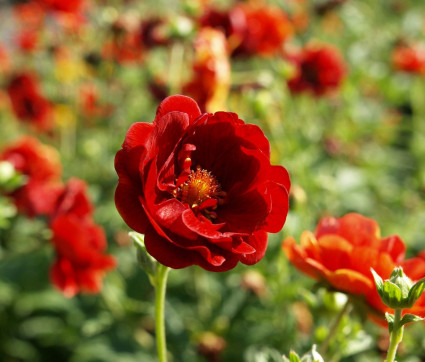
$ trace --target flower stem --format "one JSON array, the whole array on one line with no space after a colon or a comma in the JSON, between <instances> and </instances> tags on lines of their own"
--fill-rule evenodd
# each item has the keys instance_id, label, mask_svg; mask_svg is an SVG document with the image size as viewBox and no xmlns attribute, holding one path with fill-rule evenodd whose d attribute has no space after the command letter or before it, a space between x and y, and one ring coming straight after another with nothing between
<instances>
[{"instance_id":1,"label":"flower stem","mask_svg":"<svg viewBox=\"0 0 425 362\"><path fill-rule=\"evenodd\" d=\"M351 308L351 302L349 297L341 310L340 311L337 317L333 323L327 336L324 341L323 341L319 350L319 352L321 355L325 354L332 339L336 333L344 315L348 313Z\"/></svg>"},{"instance_id":2,"label":"flower stem","mask_svg":"<svg viewBox=\"0 0 425 362\"><path fill-rule=\"evenodd\" d=\"M402 310L403 309L395 309L393 325L392 330L390 334L390 344L387 355L386 362L394 362L395 360L397 350L398 346L401 341L403 337L404 326L403 325L399 325L401 320Z\"/></svg>"},{"instance_id":3,"label":"flower stem","mask_svg":"<svg viewBox=\"0 0 425 362\"><path fill-rule=\"evenodd\" d=\"M157 350L158 358L159 362L166 362L167 360L166 335L165 333L164 314L164 310L166 290L167 279L169 268L163 265L158 263L157 269L155 277L155 312L156 334Z\"/></svg>"}]
</instances>

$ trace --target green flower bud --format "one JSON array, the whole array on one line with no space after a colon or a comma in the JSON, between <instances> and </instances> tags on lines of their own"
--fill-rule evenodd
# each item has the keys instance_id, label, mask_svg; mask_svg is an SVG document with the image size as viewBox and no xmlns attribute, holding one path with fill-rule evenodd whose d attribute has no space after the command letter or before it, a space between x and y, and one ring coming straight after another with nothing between
<instances>
[{"instance_id":1,"label":"green flower bud","mask_svg":"<svg viewBox=\"0 0 425 362\"><path fill-rule=\"evenodd\" d=\"M383 303L393 309L400 309L411 308L419 297L420 297L425 288L425 278L415 283L405 275L401 267L396 267L393 271L389 279L384 282L380 276L371 268L371 271L373 275L377 289Z\"/></svg>"}]
</instances>

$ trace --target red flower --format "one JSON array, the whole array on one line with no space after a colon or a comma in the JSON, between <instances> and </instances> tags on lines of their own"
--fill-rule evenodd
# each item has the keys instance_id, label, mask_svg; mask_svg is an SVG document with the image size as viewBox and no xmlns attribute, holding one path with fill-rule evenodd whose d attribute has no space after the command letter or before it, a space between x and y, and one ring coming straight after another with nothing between
<instances>
[{"instance_id":1,"label":"red flower","mask_svg":"<svg viewBox=\"0 0 425 362\"><path fill-rule=\"evenodd\" d=\"M306 230L301 236L301 244L297 245L293 238L289 237L284 240L282 246L289 260L300 270L306 274L320 281L325 281L334 289L354 295L362 295L371 306L380 311L385 312L388 308L380 301L370 269L371 267L384 279L388 279L393 269L403 261L405 246L402 240L397 235L381 238L378 224L373 220L352 212L339 219L331 217L323 218L319 223L314 234Z\"/></svg>"},{"instance_id":2,"label":"red flower","mask_svg":"<svg viewBox=\"0 0 425 362\"><path fill-rule=\"evenodd\" d=\"M115 167L119 176L119 182L115 196L116 207L124 220L133 230L144 234L147 251L161 263L175 269L198 265L209 271L224 271L234 268L239 261L246 264L254 264L264 256L267 244L267 232L277 232L283 227L288 210L288 193L290 186L288 173L283 167L270 165L270 145L262 132L256 125L246 125L235 113L222 112L201 114L197 104L190 98L182 96L172 96L165 99L160 105L153 123L134 123L128 131L121 150L116 154Z\"/></svg>"},{"instance_id":3,"label":"red flower","mask_svg":"<svg viewBox=\"0 0 425 362\"><path fill-rule=\"evenodd\" d=\"M392 55L394 67L399 70L400 70L412 73L416 73L425 74L425 46L417 44L409 46L407 45L401 45L396 48L395 49Z\"/></svg>"},{"instance_id":4,"label":"red flower","mask_svg":"<svg viewBox=\"0 0 425 362\"><path fill-rule=\"evenodd\" d=\"M83 181L77 178L73 178L68 181L66 187L64 187L62 193L59 195L54 213L52 215L52 219L53 219L59 216L71 214L77 216L80 220L88 217L90 218L93 211L93 206L87 194L87 184Z\"/></svg>"},{"instance_id":5,"label":"red flower","mask_svg":"<svg viewBox=\"0 0 425 362\"><path fill-rule=\"evenodd\" d=\"M410 278L415 282L425 277L425 250L423 250L415 257L405 260L402 264L403 269L406 275ZM425 316L425 294L423 294L416 302L414 306L411 309L403 311L406 313L414 314L424 318Z\"/></svg>"},{"instance_id":6,"label":"red flower","mask_svg":"<svg viewBox=\"0 0 425 362\"><path fill-rule=\"evenodd\" d=\"M39 88L39 84L35 76L29 73L22 73L13 77L8 86L7 89L11 102L12 108L17 118L25 122L28 122L32 124L38 129L44 131L50 130L53 126L52 109L50 102L42 95Z\"/></svg>"},{"instance_id":7,"label":"red flower","mask_svg":"<svg viewBox=\"0 0 425 362\"><path fill-rule=\"evenodd\" d=\"M50 272L52 283L57 287L68 297L72 297L76 294L81 291L96 293L100 291L102 287L102 279L105 272L115 267L116 263L115 259L109 255L102 254L107 245L105 235L103 229L95 224L89 219L82 219L74 214L57 216L50 225L53 232L52 242L55 247L57 255L57 259L51 268Z\"/></svg>"},{"instance_id":8,"label":"red flower","mask_svg":"<svg viewBox=\"0 0 425 362\"><path fill-rule=\"evenodd\" d=\"M235 50L233 55L244 56L260 55L265 57L275 55L281 49L284 42L293 32L292 26L289 21L287 15L280 8L270 7L257 7L246 5L239 5L240 9L244 12L246 20L246 27L240 44Z\"/></svg>"},{"instance_id":9,"label":"red flower","mask_svg":"<svg viewBox=\"0 0 425 362\"><path fill-rule=\"evenodd\" d=\"M211 28L203 28L198 34L195 41L195 60L193 66L194 75L192 80L187 84L183 88L184 93L194 98L200 106L201 110L212 111L218 109L223 109L230 87L230 68L229 59L226 50L226 41L224 36L221 32Z\"/></svg>"},{"instance_id":10,"label":"red flower","mask_svg":"<svg viewBox=\"0 0 425 362\"><path fill-rule=\"evenodd\" d=\"M36 139L29 137L25 137L4 149L0 156L0 160L7 161L11 163L17 171L27 176L27 183L14 192L10 195L13 199L20 212L24 213L31 217L41 214L51 215L56 205L57 198L62 191L63 187L60 181L61 171L61 166L57 152L51 147L42 144Z\"/></svg>"},{"instance_id":11,"label":"red flower","mask_svg":"<svg viewBox=\"0 0 425 362\"><path fill-rule=\"evenodd\" d=\"M299 93L307 91L311 92L316 95L322 95L329 91L339 87L345 75L346 71L344 62L337 48L327 45L308 45L300 52L294 56L291 56L290 59L296 67L296 75L287 83L292 93Z\"/></svg>"}]
</instances>

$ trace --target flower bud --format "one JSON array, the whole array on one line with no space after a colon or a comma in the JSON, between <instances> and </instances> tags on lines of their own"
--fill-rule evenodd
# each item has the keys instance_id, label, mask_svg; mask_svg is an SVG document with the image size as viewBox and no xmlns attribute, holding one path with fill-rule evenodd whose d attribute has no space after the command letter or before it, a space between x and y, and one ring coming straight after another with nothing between
<instances>
[{"instance_id":1,"label":"flower bud","mask_svg":"<svg viewBox=\"0 0 425 362\"><path fill-rule=\"evenodd\" d=\"M396 267L393 271L389 279L384 282L380 276L372 269L371 269L379 295L384 304L393 309L398 309L411 308L419 297L420 297L425 288L425 278L415 283L413 283L411 279L405 275L401 267Z\"/></svg>"}]
</instances>

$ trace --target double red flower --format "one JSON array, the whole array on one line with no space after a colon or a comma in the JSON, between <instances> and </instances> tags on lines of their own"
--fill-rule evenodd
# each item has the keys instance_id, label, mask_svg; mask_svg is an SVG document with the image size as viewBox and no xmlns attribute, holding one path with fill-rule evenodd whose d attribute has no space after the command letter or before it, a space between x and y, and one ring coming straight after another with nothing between
<instances>
[{"instance_id":1,"label":"double red flower","mask_svg":"<svg viewBox=\"0 0 425 362\"><path fill-rule=\"evenodd\" d=\"M372 268L384 279L388 279L395 266L402 266L406 275L415 281L425 277L425 251L416 258L404 260L406 246L397 235L381 238L379 225L373 220L358 214L352 213L340 218L327 217L322 219L316 227L315 234L308 231L303 232L299 246L291 236L285 239L282 246L289 260L298 269L310 276L320 281L325 281L333 289L355 295L362 296L369 305L379 312L383 313L389 310L382 302L377 292L372 274L370 270ZM425 316L425 298L422 296L410 312Z\"/></svg>"},{"instance_id":2,"label":"double red flower","mask_svg":"<svg viewBox=\"0 0 425 362\"><path fill-rule=\"evenodd\" d=\"M295 65L295 75L289 80L288 85L289 89L293 93L310 92L317 96L322 95L339 87L346 74L346 67L343 59L338 49L329 45L320 45L313 44L308 45L297 53L289 56L289 60Z\"/></svg>"},{"instance_id":3,"label":"double red flower","mask_svg":"<svg viewBox=\"0 0 425 362\"><path fill-rule=\"evenodd\" d=\"M24 72L16 75L13 77L8 85L7 90L14 113L19 120L30 123L39 130L43 131L47 131L51 129L53 125L52 108L51 103L42 95L38 80L33 74Z\"/></svg>"},{"instance_id":4,"label":"double red flower","mask_svg":"<svg viewBox=\"0 0 425 362\"><path fill-rule=\"evenodd\" d=\"M270 165L270 144L258 126L245 124L236 114L227 112L201 113L197 104L190 98L182 96L172 96L161 102L153 123L134 123L128 131L121 150L116 154L115 165L119 178L115 199L117 208L126 223L137 232L145 234L145 244L148 252L161 263L172 268L182 268L192 265L198 265L209 271L224 271L234 268L239 261L246 264L254 264L264 256L267 244L267 232L277 232L283 227L288 210L288 193L290 186L288 173L283 167Z\"/></svg>"}]
</instances>

